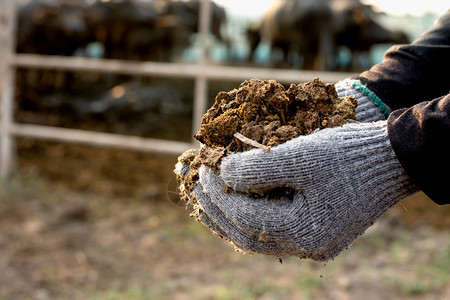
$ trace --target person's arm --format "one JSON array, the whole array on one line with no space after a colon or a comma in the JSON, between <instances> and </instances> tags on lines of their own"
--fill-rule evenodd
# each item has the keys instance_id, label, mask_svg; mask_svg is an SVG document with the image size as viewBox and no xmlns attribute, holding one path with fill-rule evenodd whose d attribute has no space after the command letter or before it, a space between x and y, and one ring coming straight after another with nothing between
<instances>
[{"instance_id":1,"label":"person's arm","mask_svg":"<svg viewBox=\"0 0 450 300\"><path fill-rule=\"evenodd\" d=\"M383 62L374 66L370 69L353 78L361 83L362 86L366 87L382 100L392 111L402 108L410 107L423 101L430 101L436 98L447 94L450 90L447 73L450 68L450 9L445 14L440 17L434 26L411 44L407 45L400 45L391 47L385 54Z\"/></svg>"},{"instance_id":2,"label":"person's arm","mask_svg":"<svg viewBox=\"0 0 450 300\"><path fill-rule=\"evenodd\" d=\"M450 68L450 9L440 17L434 26L411 44L395 46L386 52L383 62L374 66L369 70L339 84L338 87L344 87L348 90L358 92L371 100L388 119L388 126L389 138L400 162L415 183L435 202L439 204L445 204L450 203L449 197L444 189L444 181L447 173L450 168L449 149L446 141L450 135L450 96L440 97L449 93L450 89L447 73ZM367 111L370 118L377 118L373 108Z\"/></svg>"},{"instance_id":3,"label":"person's arm","mask_svg":"<svg viewBox=\"0 0 450 300\"><path fill-rule=\"evenodd\" d=\"M400 109L392 112L388 119L388 135L395 153L401 164L416 185L435 202L438 204L450 204L450 195L447 184L449 183L450 161L450 93L447 96L441 97L434 100L420 103L410 108Z\"/></svg>"}]
</instances>

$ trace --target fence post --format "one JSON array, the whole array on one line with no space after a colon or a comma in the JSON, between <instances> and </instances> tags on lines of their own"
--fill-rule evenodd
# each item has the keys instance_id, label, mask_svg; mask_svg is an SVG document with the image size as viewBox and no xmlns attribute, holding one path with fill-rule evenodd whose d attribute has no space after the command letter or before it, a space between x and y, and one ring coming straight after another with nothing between
<instances>
[{"instance_id":1,"label":"fence post","mask_svg":"<svg viewBox=\"0 0 450 300\"><path fill-rule=\"evenodd\" d=\"M15 41L14 43L16 19L16 5L14 0L0 0L0 29L0 58L0 90L1 94L0 111L0 178L3 179L10 174L15 164L16 155L15 150L15 143L11 131L13 123L14 78L15 69L13 65L13 60Z\"/></svg>"},{"instance_id":2,"label":"fence post","mask_svg":"<svg viewBox=\"0 0 450 300\"><path fill-rule=\"evenodd\" d=\"M211 9L211 0L201 0L199 3L199 26L198 30L200 39L200 56L197 63L200 67L208 64L208 36L210 31ZM192 124L192 128L193 134L197 133L200 127L200 122L202 117L206 110L207 101L208 83L207 78L205 74L199 74L195 77L194 98L193 117Z\"/></svg>"}]
</instances>

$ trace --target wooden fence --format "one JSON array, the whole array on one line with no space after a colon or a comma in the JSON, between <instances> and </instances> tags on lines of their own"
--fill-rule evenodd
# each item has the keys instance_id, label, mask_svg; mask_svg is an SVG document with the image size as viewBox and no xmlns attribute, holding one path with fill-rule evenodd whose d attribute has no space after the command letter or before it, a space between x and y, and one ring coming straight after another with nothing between
<instances>
[{"instance_id":1,"label":"wooden fence","mask_svg":"<svg viewBox=\"0 0 450 300\"><path fill-rule=\"evenodd\" d=\"M192 133L198 130L201 118L206 110L208 85L208 80L243 80L251 78L274 79L286 83L312 80L319 76L323 81L336 82L352 74L346 73L291 70L222 66L210 64L207 55L207 40L210 24L210 0L201 0L199 19L199 31L201 52L200 57L195 64L126 61L106 59L93 59L77 57L62 57L15 53L15 42L17 23L17 5L15 0L0 0L0 90L1 94L0 113L0 177L4 178L14 169L16 156L15 137L24 137L120 148L144 151L179 154L188 149L198 147L194 140L190 143L160 139L145 138L133 136L80 130L38 125L21 124L14 121L14 90L15 82L14 75L17 67L26 68L53 69L88 72L116 73L130 75L156 75L166 77L174 77L193 78L195 83L194 90L194 103L192 120Z\"/></svg>"}]
</instances>

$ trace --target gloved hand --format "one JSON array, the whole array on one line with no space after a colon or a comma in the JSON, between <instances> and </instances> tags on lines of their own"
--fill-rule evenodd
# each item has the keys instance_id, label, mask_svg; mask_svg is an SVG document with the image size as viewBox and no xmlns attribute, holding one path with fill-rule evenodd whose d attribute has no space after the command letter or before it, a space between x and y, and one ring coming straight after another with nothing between
<instances>
[{"instance_id":1,"label":"gloved hand","mask_svg":"<svg viewBox=\"0 0 450 300\"><path fill-rule=\"evenodd\" d=\"M200 169L200 179L193 191L200 205L200 219L214 231L225 238L230 240L239 248L247 251L279 256L292 255L324 261L332 259L347 247L385 212L396 203L417 190L401 166L392 149L387 134L386 121L369 123L347 124L342 127L321 130L306 136L302 136L273 148L268 152L258 149L231 155L223 159L219 176L211 169L202 165ZM248 193L266 191L276 187L286 187L294 190L293 196L278 200L247 197ZM234 189L228 193L224 192L225 185Z\"/></svg>"},{"instance_id":2,"label":"gloved hand","mask_svg":"<svg viewBox=\"0 0 450 300\"><path fill-rule=\"evenodd\" d=\"M339 97L351 96L358 100L358 104L356 108L356 120L360 122L371 122L383 120L386 120L390 113L390 109L371 91L357 80L352 80L348 79L339 82L335 84L335 88L337 93Z\"/></svg>"}]
</instances>

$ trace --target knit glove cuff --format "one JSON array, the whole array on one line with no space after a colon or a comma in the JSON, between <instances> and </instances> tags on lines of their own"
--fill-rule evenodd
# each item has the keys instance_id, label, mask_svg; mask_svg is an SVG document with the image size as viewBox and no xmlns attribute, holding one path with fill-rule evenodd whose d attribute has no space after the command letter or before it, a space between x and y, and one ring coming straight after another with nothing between
<instances>
[{"instance_id":1,"label":"knit glove cuff","mask_svg":"<svg viewBox=\"0 0 450 300\"><path fill-rule=\"evenodd\" d=\"M389 108L382 101L379 97L378 97L358 80L354 80L346 79L335 84L335 88L337 93L339 97L351 96L358 100L358 105L356 109L356 120L360 122L371 122L383 120L386 120L391 112Z\"/></svg>"}]
</instances>

